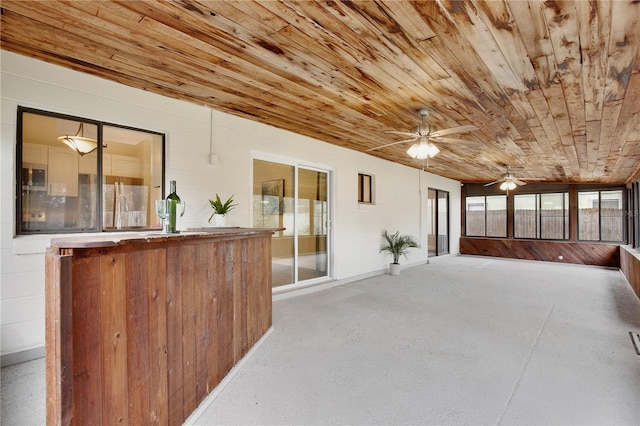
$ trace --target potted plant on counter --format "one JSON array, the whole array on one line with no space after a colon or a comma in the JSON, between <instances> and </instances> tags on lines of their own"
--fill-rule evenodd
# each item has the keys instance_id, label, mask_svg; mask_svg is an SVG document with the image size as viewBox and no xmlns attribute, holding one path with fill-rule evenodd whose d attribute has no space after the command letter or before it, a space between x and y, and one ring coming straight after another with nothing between
<instances>
[{"instance_id":1,"label":"potted plant on counter","mask_svg":"<svg viewBox=\"0 0 640 426\"><path fill-rule=\"evenodd\" d=\"M217 193L215 200L211 199L209 201L213 211L208 221L210 224L212 219L216 219L214 221L215 226L220 227L226 226L226 214L238 205L233 203L233 195L230 197L223 203L219 195Z\"/></svg>"},{"instance_id":2,"label":"potted plant on counter","mask_svg":"<svg viewBox=\"0 0 640 426\"><path fill-rule=\"evenodd\" d=\"M399 259L402 254L406 258L410 248L415 248L419 247L418 244L412 236L408 235L400 235L399 231L393 234L389 234L385 229L382 234L384 240L379 252L387 252L393 256L393 263L390 264L389 269L389 274L397 276L400 272L400 268Z\"/></svg>"}]
</instances>

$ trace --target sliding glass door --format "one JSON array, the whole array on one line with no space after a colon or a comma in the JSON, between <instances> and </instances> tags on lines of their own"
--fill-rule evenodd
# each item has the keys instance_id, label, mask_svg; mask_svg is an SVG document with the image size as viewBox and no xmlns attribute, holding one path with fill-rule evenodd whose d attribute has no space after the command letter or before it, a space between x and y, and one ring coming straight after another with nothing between
<instances>
[{"instance_id":1,"label":"sliding glass door","mask_svg":"<svg viewBox=\"0 0 640 426\"><path fill-rule=\"evenodd\" d=\"M449 192L433 189L428 189L428 196L427 204L428 216L427 221L428 227L427 232L428 256L435 256L449 253Z\"/></svg>"},{"instance_id":2,"label":"sliding glass door","mask_svg":"<svg viewBox=\"0 0 640 426\"><path fill-rule=\"evenodd\" d=\"M328 255L327 251L328 223L328 173L322 171L298 168L298 181L297 214L295 218L298 254L297 271L297 282L315 278L327 276L327 265Z\"/></svg>"},{"instance_id":3,"label":"sliding glass door","mask_svg":"<svg viewBox=\"0 0 640 426\"><path fill-rule=\"evenodd\" d=\"M269 161L254 159L253 166L253 183L254 205L253 217L254 227L285 229L275 233L272 239L272 278L274 287L287 285L329 276L329 171L296 165L276 163Z\"/></svg>"},{"instance_id":4,"label":"sliding glass door","mask_svg":"<svg viewBox=\"0 0 640 426\"><path fill-rule=\"evenodd\" d=\"M437 235L436 236L438 214L437 213L437 191L433 189L428 189L427 212L427 249L429 257L437 255L436 249Z\"/></svg>"}]
</instances>

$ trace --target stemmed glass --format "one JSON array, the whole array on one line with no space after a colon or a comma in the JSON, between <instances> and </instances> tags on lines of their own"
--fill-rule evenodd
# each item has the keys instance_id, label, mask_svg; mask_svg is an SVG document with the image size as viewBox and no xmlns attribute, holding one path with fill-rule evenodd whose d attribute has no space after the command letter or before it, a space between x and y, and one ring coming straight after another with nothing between
<instances>
[{"instance_id":1,"label":"stemmed glass","mask_svg":"<svg viewBox=\"0 0 640 426\"><path fill-rule=\"evenodd\" d=\"M166 233L165 222L165 220L168 216L167 200L163 199L161 200L155 200L155 211L158 216L161 220L162 226L162 233ZM183 211L184 213L184 208Z\"/></svg>"},{"instance_id":2,"label":"stemmed glass","mask_svg":"<svg viewBox=\"0 0 640 426\"><path fill-rule=\"evenodd\" d=\"M180 201L180 202L176 204L176 211L178 215L178 217L182 217L183 216L185 212L186 202L183 200Z\"/></svg>"},{"instance_id":3,"label":"stemmed glass","mask_svg":"<svg viewBox=\"0 0 640 426\"><path fill-rule=\"evenodd\" d=\"M179 217L181 217L184 215L185 211L186 204L185 201L181 200L181 201L175 204L176 212L176 219ZM176 228L176 232L179 233L180 231L179 232ZM176 220L176 224L177 224L177 220Z\"/></svg>"}]
</instances>

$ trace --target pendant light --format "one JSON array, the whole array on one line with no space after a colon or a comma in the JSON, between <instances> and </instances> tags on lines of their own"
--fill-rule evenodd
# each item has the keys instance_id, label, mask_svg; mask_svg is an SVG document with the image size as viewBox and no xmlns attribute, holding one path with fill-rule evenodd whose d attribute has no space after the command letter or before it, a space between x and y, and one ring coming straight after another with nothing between
<instances>
[{"instance_id":1,"label":"pendant light","mask_svg":"<svg viewBox=\"0 0 640 426\"><path fill-rule=\"evenodd\" d=\"M97 149L97 140L89 138L83 136L83 123L80 123L78 130L75 136L71 136L67 135L58 137L58 141L62 142L75 151L81 156L91 153Z\"/></svg>"}]
</instances>

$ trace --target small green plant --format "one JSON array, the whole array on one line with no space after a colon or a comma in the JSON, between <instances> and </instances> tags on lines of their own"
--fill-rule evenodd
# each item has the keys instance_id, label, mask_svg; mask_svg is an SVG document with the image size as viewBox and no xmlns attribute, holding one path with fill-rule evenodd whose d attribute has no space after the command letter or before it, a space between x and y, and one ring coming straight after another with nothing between
<instances>
[{"instance_id":1,"label":"small green plant","mask_svg":"<svg viewBox=\"0 0 640 426\"><path fill-rule=\"evenodd\" d=\"M418 244L412 236L408 235L400 235L399 231L393 234L389 234L385 229L382 234L383 240L384 238L383 244L380 248L380 252L389 252L393 257L393 263L398 265L400 256L402 255L406 257L410 248L415 248L419 247Z\"/></svg>"},{"instance_id":2,"label":"small green plant","mask_svg":"<svg viewBox=\"0 0 640 426\"><path fill-rule=\"evenodd\" d=\"M213 208L213 212L209 219L209 224L212 218L217 214L222 215L226 215L230 211L238 205L233 203L233 195L227 199L223 204L220 197L217 193L215 200L210 199L209 201L212 208Z\"/></svg>"}]
</instances>

